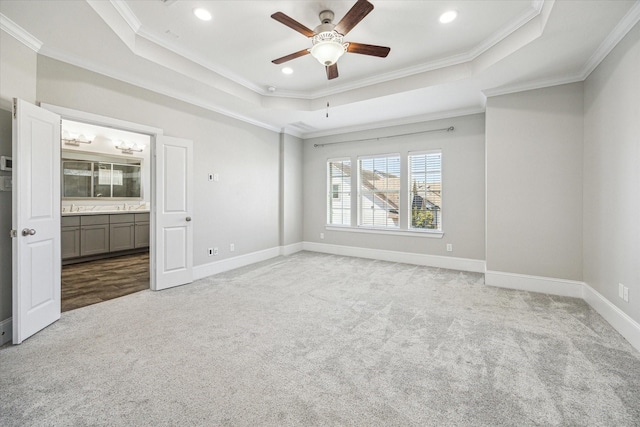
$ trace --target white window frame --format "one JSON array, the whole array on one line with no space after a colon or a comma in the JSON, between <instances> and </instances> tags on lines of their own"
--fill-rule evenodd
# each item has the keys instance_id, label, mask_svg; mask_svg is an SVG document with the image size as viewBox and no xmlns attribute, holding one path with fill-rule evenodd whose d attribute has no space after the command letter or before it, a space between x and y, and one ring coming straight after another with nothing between
<instances>
[{"instance_id":1,"label":"white window frame","mask_svg":"<svg viewBox=\"0 0 640 427\"><path fill-rule=\"evenodd\" d=\"M347 157L343 157L339 158L333 158L327 159L326 166L326 181L327 185L326 198L326 223L328 227L350 227L352 223L352 219L353 205L351 196L353 191L352 185L353 169L353 162L351 158ZM349 178L350 193L341 192L347 197L349 209L348 224L336 224L332 223L332 206L334 198L334 194L331 171L331 164L340 162L349 162L351 169L351 174ZM344 220L344 213L342 217Z\"/></svg>"},{"instance_id":2,"label":"white window frame","mask_svg":"<svg viewBox=\"0 0 640 427\"><path fill-rule=\"evenodd\" d=\"M402 191L402 155L399 153L390 153L386 154L380 154L360 156L357 157L357 221L358 227L362 229L385 230L390 230L395 231L400 230L400 220L402 207L401 206L400 199ZM371 225L363 224L362 197L363 199L362 188L361 163L363 160L382 159L397 158L398 158L400 167L399 171L398 180L399 187L397 191L398 193L398 222L396 226L382 225Z\"/></svg>"},{"instance_id":3,"label":"white window frame","mask_svg":"<svg viewBox=\"0 0 640 427\"><path fill-rule=\"evenodd\" d=\"M407 227L409 231L421 233L443 233L443 211L444 198L443 183L444 157L441 149L429 149L431 150L412 151L407 153L406 160L407 158L407 202L406 209ZM440 214L439 229L434 229L412 228L412 204L413 202L411 192L412 194L412 174L410 157L414 156L426 155L430 154L440 154L440 197L441 201L439 206L440 208Z\"/></svg>"}]
</instances>

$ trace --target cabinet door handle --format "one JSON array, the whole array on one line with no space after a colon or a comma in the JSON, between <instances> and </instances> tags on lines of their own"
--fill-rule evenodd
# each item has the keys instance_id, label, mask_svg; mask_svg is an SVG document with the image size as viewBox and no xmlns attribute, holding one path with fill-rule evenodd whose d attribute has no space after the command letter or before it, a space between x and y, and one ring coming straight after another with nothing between
<instances>
[{"instance_id":1,"label":"cabinet door handle","mask_svg":"<svg viewBox=\"0 0 640 427\"><path fill-rule=\"evenodd\" d=\"M186 216L186 221L189 222L192 220L190 216L188 216L187 218Z\"/></svg>"}]
</instances>

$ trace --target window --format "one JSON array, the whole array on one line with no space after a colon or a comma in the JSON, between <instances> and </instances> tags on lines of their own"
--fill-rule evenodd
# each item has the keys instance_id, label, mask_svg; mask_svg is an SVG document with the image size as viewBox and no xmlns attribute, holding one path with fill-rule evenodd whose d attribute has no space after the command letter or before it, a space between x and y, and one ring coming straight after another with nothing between
<instances>
[{"instance_id":1,"label":"window","mask_svg":"<svg viewBox=\"0 0 640 427\"><path fill-rule=\"evenodd\" d=\"M442 183L441 162L441 151L416 154L410 154L408 158L410 191L409 196L409 216L410 214L409 227L412 229L420 229L441 230Z\"/></svg>"},{"instance_id":2,"label":"window","mask_svg":"<svg viewBox=\"0 0 640 427\"><path fill-rule=\"evenodd\" d=\"M363 158L359 159L358 183L359 187L359 210L358 221L360 226L392 228L399 228L400 171L400 155L393 156Z\"/></svg>"},{"instance_id":3,"label":"window","mask_svg":"<svg viewBox=\"0 0 640 427\"><path fill-rule=\"evenodd\" d=\"M328 160L328 190L327 217L327 223L333 225L351 225L351 160Z\"/></svg>"}]
</instances>

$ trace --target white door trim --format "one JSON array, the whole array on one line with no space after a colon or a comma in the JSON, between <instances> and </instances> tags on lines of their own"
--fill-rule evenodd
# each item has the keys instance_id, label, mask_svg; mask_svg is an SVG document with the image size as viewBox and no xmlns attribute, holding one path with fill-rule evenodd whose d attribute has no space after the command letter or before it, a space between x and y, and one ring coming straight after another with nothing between
<instances>
[{"instance_id":1,"label":"white door trim","mask_svg":"<svg viewBox=\"0 0 640 427\"><path fill-rule=\"evenodd\" d=\"M40 103L40 107L60 115L62 119L78 121L99 126L110 127L133 132L149 135L152 139L152 150L155 150L156 137L165 135L163 129L109 117L44 103ZM154 262L155 249L155 229L157 225L157 210L155 206L155 199L152 195L151 203L150 220L150 289L156 289L155 284L156 276L155 271L157 267ZM155 156L152 155L150 160L151 174L151 189L155 188Z\"/></svg>"},{"instance_id":2,"label":"white door trim","mask_svg":"<svg viewBox=\"0 0 640 427\"><path fill-rule=\"evenodd\" d=\"M111 127L134 132L155 136L164 134L163 129L131 122L72 109L45 103L40 103L40 107L53 112L61 116L63 119L79 121L90 124Z\"/></svg>"}]
</instances>

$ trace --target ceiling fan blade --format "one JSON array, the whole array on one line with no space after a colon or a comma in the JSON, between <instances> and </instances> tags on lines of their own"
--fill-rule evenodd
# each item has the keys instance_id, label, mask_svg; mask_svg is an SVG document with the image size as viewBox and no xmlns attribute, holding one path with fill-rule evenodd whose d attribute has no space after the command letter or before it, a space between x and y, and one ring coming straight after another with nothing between
<instances>
[{"instance_id":1,"label":"ceiling fan blade","mask_svg":"<svg viewBox=\"0 0 640 427\"><path fill-rule=\"evenodd\" d=\"M308 28L302 24L298 22L292 18L281 12L277 12L273 14L272 13L271 18L281 23L302 34L307 37L311 37L315 35L314 31Z\"/></svg>"},{"instance_id":2,"label":"ceiling fan blade","mask_svg":"<svg viewBox=\"0 0 640 427\"><path fill-rule=\"evenodd\" d=\"M355 4L335 27L335 31L343 35L345 35L355 27L365 16L371 12L374 8L373 4L372 4L366 0L358 0Z\"/></svg>"},{"instance_id":3,"label":"ceiling fan blade","mask_svg":"<svg viewBox=\"0 0 640 427\"><path fill-rule=\"evenodd\" d=\"M334 63L334 64L330 66L326 66L327 79L328 78L329 80L339 77L337 63Z\"/></svg>"},{"instance_id":4,"label":"ceiling fan blade","mask_svg":"<svg viewBox=\"0 0 640 427\"><path fill-rule=\"evenodd\" d=\"M306 49L299 51L285 56L271 61L275 64L280 64L291 60L305 55L310 54L309 49Z\"/></svg>"},{"instance_id":5,"label":"ceiling fan blade","mask_svg":"<svg viewBox=\"0 0 640 427\"><path fill-rule=\"evenodd\" d=\"M347 52L366 55L381 57L385 57L390 53L390 49L391 48L387 47L350 42L349 43L347 48Z\"/></svg>"}]
</instances>

